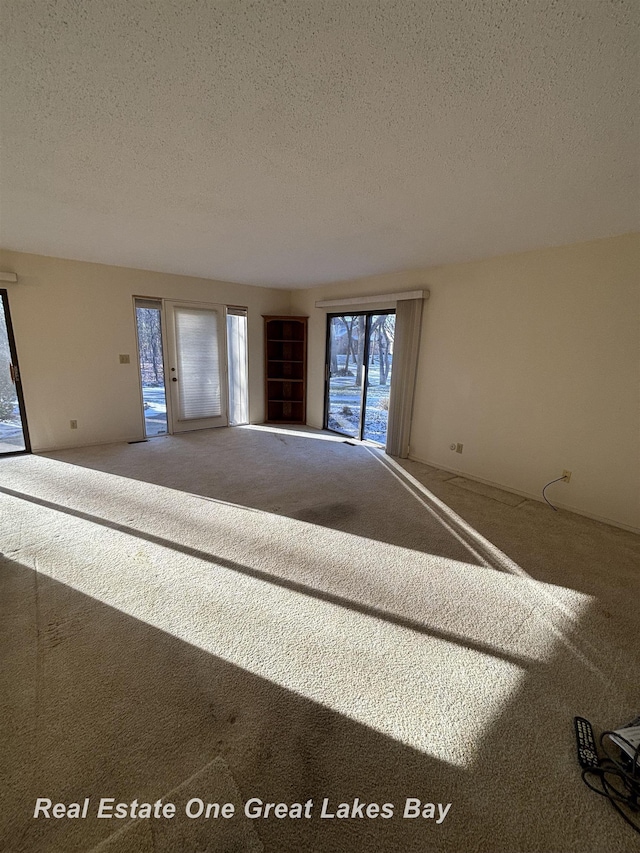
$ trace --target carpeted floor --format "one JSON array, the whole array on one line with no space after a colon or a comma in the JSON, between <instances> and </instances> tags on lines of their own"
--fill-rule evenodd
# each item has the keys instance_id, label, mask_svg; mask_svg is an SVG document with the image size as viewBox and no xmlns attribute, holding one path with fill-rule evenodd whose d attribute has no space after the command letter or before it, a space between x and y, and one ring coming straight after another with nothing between
<instances>
[{"instance_id":1,"label":"carpeted floor","mask_svg":"<svg viewBox=\"0 0 640 853\"><path fill-rule=\"evenodd\" d=\"M370 448L314 431L246 427L33 456L0 459L0 508L3 671L0 694L3 753L0 847L9 851L94 851L337 852L564 851L607 853L637 849L637 837L608 804L582 786L575 755L573 715L585 715L599 728L620 725L638 713L640 537L497 490L478 491L462 479L414 462L399 464ZM97 818L100 798L176 805L174 818ZM245 817L244 808L256 800L306 804L310 816ZM37 798L87 805L87 818L33 816ZM338 817L339 804L393 804L392 816ZM234 804L233 818L194 816L199 802ZM419 801L426 817L403 817L407 799Z\"/></svg>"}]
</instances>

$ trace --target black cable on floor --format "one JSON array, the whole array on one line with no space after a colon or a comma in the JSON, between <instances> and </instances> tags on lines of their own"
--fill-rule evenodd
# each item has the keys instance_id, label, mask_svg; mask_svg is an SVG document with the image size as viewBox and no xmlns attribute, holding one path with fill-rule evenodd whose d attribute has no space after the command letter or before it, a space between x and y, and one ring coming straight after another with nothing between
<instances>
[{"instance_id":1,"label":"black cable on floor","mask_svg":"<svg viewBox=\"0 0 640 853\"><path fill-rule=\"evenodd\" d=\"M583 770L582 779L589 788L596 793L607 798L623 818L634 830L640 834L640 824L631 818L627 812L640 815L640 744L636 749L617 732L604 731L600 739L600 744L607 757L601 763L600 767ZM629 760L629 768L613 758L606 744L612 735L622 740L629 745L634 752L634 758ZM594 777L598 780L600 787L596 787L588 777Z\"/></svg>"},{"instance_id":2,"label":"black cable on floor","mask_svg":"<svg viewBox=\"0 0 640 853\"><path fill-rule=\"evenodd\" d=\"M545 491L547 487L556 482L566 479L564 475L562 477L554 479L545 485L542 491L542 495L544 499L551 508L555 511L557 511L557 508L551 504L549 500L545 497Z\"/></svg>"}]
</instances>

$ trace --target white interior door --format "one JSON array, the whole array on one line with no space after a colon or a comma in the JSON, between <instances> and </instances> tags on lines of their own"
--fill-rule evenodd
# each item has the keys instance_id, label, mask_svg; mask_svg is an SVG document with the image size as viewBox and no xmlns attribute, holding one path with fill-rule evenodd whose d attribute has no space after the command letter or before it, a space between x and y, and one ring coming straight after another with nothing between
<instances>
[{"instance_id":1,"label":"white interior door","mask_svg":"<svg viewBox=\"0 0 640 853\"><path fill-rule=\"evenodd\" d=\"M171 432L179 432L227 425L227 402L228 398L226 364L225 307L221 305L169 301L165 301L166 331L168 359L167 383L170 403Z\"/></svg>"}]
</instances>

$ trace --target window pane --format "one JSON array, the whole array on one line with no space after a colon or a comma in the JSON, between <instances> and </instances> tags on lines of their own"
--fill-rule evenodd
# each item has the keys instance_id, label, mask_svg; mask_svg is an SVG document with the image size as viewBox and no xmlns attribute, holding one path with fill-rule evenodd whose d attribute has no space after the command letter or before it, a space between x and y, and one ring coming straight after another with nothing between
<instances>
[{"instance_id":1,"label":"window pane","mask_svg":"<svg viewBox=\"0 0 640 853\"><path fill-rule=\"evenodd\" d=\"M247 351L247 319L246 312L242 314L238 313L238 309L234 309L234 313L228 313L227 318L228 361L229 383L229 424L234 425L247 424L249 420L248 411L248 374Z\"/></svg>"},{"instance_id":2,"label":"window pane","mask_svg":"<svg viewBox=\"0 0 640 853\"><path fill-rule=\"evenodd\" d=\"M360 419L362 396L364 337L365 319L364 315L346 315L331 318L329 330L329 340L330 356L327 424L328 428L352 437L359 438L360 432Z\"/></svg>"},{"instance_id":3,"label":"window pane","mask_svg":"<svg viewBox=\"0 0 640 853\"><path fill-rule=\"evenodd\" d=\"M395 314L382 314L370 316L366 399L363 438L382 444L386 443L394 337L395 329Z\"/></svg>"},{"instance_id":4,"label":"window pane","mask_svg":"<svg viewBox=\"0 0 640 853\"><path fill-rule=\"evenodd\" d=\"M13 381L12 366L7 324L5 316L3 299L0 297L0 453L13 453L26 449L25 441L15 382Z\"/></svg>"},{"instance_id":5,"label":"window pane","mask_svg":"<svg viewBox=\"0 0 640 853\"><path fill-rule=\"evenodd\" d=\"M164 366L162 336L162 322L161 305L159 301L135 299L138 342L139 362L143 400L145 436L150 437L166 434L168 430L166 398L164 379Z\"/></svg>"}]
</instances>

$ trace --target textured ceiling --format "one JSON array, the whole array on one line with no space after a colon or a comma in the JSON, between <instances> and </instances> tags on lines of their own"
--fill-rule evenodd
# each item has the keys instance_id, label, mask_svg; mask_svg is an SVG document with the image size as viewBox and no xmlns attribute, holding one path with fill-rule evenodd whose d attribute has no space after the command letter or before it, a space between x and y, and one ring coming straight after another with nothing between
<instances>
[{"instance_id":1,"label":"textured ceiling","mask_svg":"<svg viewBox=\"0 0 640 853\"><path fill-rule=\"evenodd\" d=\"M2 0L2 94L1 245L18 250L249 283L291 287L469 259L623 233L638 229L639 4L634 0L306 0L202 2L190 0Z\"/></svg>"}]
</instances>

